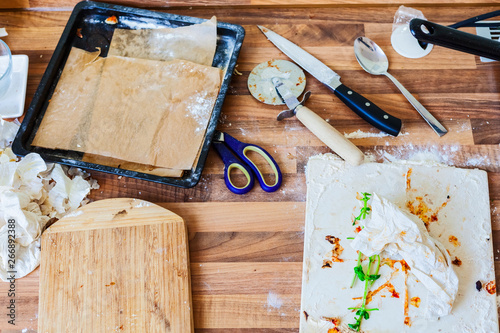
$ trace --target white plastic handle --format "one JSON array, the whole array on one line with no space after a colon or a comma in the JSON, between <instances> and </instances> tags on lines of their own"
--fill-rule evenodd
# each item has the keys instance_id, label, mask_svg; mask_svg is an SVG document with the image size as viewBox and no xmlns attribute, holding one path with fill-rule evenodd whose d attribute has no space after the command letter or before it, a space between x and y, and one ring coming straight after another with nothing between
<instances>
[{"instance_id":1,"label":"white plastic handle","mask_svg":"<svg viewBox=\"0 0 500 333\"><path fill-rule=\"evenodd\" d=\"M363 152L343 135L323 119L307 107L303 106L296 109L296 117L315 135L324 143L341 157L348 163L355 166L360 165L364 160L364 156Z\"/></svg>"}]
</instances>

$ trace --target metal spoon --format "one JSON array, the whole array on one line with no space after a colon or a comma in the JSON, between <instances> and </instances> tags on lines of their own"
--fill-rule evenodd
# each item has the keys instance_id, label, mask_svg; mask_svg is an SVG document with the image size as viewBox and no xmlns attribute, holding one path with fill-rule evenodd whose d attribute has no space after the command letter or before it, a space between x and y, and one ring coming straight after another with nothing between
<instances>
[{"instance_id":1,"label":"metal spoon","mask_svg":"<svg viewBox=\"0 0 500 333\"><path fill-rule=\"evenodd\" d=\"M423 118L439 136L442 136L448 132L441 123L435 118L430 113L421 103L416 100L406 88L390 74L387 72L389 65L388 58L380 47L373 41L366 37L358 37L354 43L354 52L357 60L363 69L367 72L374 75L385 75L395 84L406 98L420 114Z\"/></svg>"}]
</instances>

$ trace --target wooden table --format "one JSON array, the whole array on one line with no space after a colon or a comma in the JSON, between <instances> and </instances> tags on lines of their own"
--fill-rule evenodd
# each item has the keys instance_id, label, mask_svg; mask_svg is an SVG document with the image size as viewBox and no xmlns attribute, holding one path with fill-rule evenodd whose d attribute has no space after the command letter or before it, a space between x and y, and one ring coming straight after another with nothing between
<instances>
[{"instance_id":1,"label":"wooden table","mask_svg":"<svg viewBox=\"0 0 500 333\"><path fill-rule=\"evenodd\" d=\"M187 221L189 233L194 317L197 332L298 332L306 184L304 168L310 155L329 151L294 118L278 122L275 117L282 108L263 105L252 98L246 87L247 75L256 64L274 58L287 59L257 30L257 24L266 26L299 44L339 73L344 83L360 92L391 114L403 119L404 127L399 138L380 136L380 132L360 119L314 78L307 76L307 89L313 91L308 106L342 132L349 133L362 130L362 136L352 141L376 160L414 157L418 154L437 156L443 163L468 168L477 167L488 171L496 261L500 252L500 86L500 64L480 62L479 57L439 47L422 59L406 59L397 54L389 44L393 18L400 3L420 9L430 21L447 25L480 14L500 9L498 2L485 4L478 0L441 1L437 6L434 0L419 1L420 7L410 1L348 0L333 2L326 0L304 1L224 0L200 1L198 6L186 0L162 1L123 0L109 2L147 7L177 14L208 18L215 14L222 21L243 25L247 32L236 68L243 74L234 76L224 105L219 128L242 140L260 145L272 153L284 173L283 187L271 195L256 187L248 195L238 196L228 191L224 185L221 161L211 152L200 183L192 189L184 189L92 171L101 187L90 195L93 200L118 197L134 197L157 203L181 215ZM0 25L5 26L9 34L5 40L15 54L28 54L30 59L27 104L31 100L76 0L13 0L0 2ZM388 79L364 73L353 54L353 39L364 35L376 41L389 56L390 70L449 130L447 135L439 139ZM17 282L17 325L13 331L4 315L0 316L1 332L36 331L39 269ZM8 283L0 283L0 306L5 313ZM376 133L371 138L365 133Z\"/></svg>"}]
</instances>

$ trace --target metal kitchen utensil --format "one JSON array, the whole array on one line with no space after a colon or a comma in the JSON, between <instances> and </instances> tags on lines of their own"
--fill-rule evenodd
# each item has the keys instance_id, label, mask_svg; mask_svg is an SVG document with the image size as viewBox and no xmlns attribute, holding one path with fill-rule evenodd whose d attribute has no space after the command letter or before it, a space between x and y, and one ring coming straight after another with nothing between
<instances>
[{"instance_id":1,"label":"metal kitchen utensil","mask_svg":"<svg viewBox=\"0 0 500 333\"><path fill-rule=\"evenodd\" d=\"M479 36L497 41L500 40L500 21L496 20L498 21L494 21L496 25L494 26L485 26L479 25L475 27L476 33ZM485 57L480 57L480 61L483 62L492 62L497 60L490 59ZM484 21L480 22L477 23L488 22L490 21L488 21Z\"/></svg>"},{"instance_id":2,"label":"metal kitchen utensil","mask_svg":"<svg viewBox=\"0 0 500 333\"><path fill-rule=\"evenodd\" d=\"M354 43L354 52L357 60L363 69L367 72L374 75L386 75L397 87L424 119L439 136L442 136L448 132L440 122L419 102L411 94L398 80L388 73L389 62L387 57L381 48L373 41L366 37L358 37Z\"/></svg>"},{"instance_id":3,"label":"metal kitchen utensil","mask_svg":"<svg viewBox=\"0 0 500 333\"><path fill-rule=\"evenodd\" d=\"M304 74L300 68L291 62L283 60L274 60L257 65L252 71L249 77L249 89L254 97L258 100L265 103L276 105L280 104L278 100L284 102L289 109L280 113L277 119L280 120L295 116L314 134L323 142L351 165L358 165L362 163L364 159L364 154L355 145L323 119L311 110L303 105L311 93L307 91L300 103L297 98L303 90L305 83L305 78ZM269 86L277 92L278 99L270 92ZM296 81L290 81L293 77Z\"/></svg>"},{"instance_id":4,"label":"metal kitchen utensil","mask_svg":"<svg viewBox=\"0 0 500 333\"><path fill-rule=\"evenodd\" d=\"M388 114L366 98L344 85L340 81L340 76L316 58L298 46L283 37L264 27L258 26L259 28L274 45L300 66L311 74L317 79L324 84L343 102L352 110L362 118L374 126L391 135L396 136L399 134L401 127L401 120Z\"/></svg>"},{"instance_id":5,"label":"metal kitchen utensil","mask_svg":"<svg viewBox=\"0 0 500 333\"><path fill-rule=\"evenodd\" d=\"M274 77L280 77L284 83L293 93L297 97L301 95L305 88L306 80L304 72L296 65L289 61L285 60L275 59L264 62L256 66L249 75L247 83L248 84L248 88L253 97L266 104L275 105L284 105L285 103L278 94L271 80Z\"/></svg>"},{"instance_id":6,"label":"metal kitchen utensil","mask_svg":"<svg viewBox=\"0 0 500 333\"><path fill-rule=\"evenodd\" d=\"M421 19L412 19L409 24L412 35L422 43L430 43L464 52L473 54L496 60L500 60L500 43L497 41L461 31L454 28L441 25Z\"/></svg>"}]
</instances>

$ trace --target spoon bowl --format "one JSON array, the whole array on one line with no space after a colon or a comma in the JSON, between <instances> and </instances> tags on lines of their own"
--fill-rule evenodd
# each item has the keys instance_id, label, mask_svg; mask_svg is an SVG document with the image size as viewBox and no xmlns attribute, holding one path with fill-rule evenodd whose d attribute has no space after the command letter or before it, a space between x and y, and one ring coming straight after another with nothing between
<instances>
[{"instance_id":1,"label":"spoon bowl","mask_svg":"<svg viewBox=\"0 0 500 333\"><path fill-rule=\"evenodd\" d=\"M388 58L380 47L373 41L366 37L360 37L355 40L354 45L354 50L356 58L358 62L365 71L371 74L376 75L384 75L387 73L389 65Z\"/></svg>"},{"instance_id":2,"label":"spoon bowl","mask_svg":"<svg viewBox=\"0 0 500 333\"><path fill-rule=\"evenodd\" d=\"M388 73L389 62L387 57L381 48L373 41L366 37L358 37L354 43L354 50L357 61L366 72L375 75L386 75L398 88L407 99L420 114L423 118L439 136L442 136L448 132L441 123L435 118L430 113L422 104L415 99L411 94L398 80Z\"/></svg>"}]
</instances>

